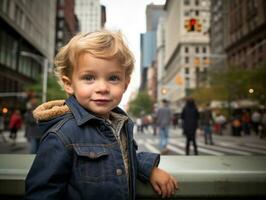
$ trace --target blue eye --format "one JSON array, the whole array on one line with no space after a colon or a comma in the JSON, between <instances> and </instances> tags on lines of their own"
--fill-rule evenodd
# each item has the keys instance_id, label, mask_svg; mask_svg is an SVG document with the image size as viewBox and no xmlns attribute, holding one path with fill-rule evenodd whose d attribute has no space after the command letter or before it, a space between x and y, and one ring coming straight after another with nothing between
<instances>
[{"instance_id":1,"label":"blue eye","mask_svg":"<svg viewBox=\"0 0 266 200\"><path fill-rule=\"evenodd\" d=\"M120 77L116 75L111 75L113 76L110 76L109 80L112 81L119 81L120 79Z\"/></svg>"},{"instance_id":2,"label":"blue eye","mask_svg":"<svg viewBox=\"0 0 266 200\"><path fill-rule=\"evenodd\" d=\"M95 80L95 77L92 75L86 75L82 77L82 79L87 81L91 81Z\"/></svg>"}]
</instances>

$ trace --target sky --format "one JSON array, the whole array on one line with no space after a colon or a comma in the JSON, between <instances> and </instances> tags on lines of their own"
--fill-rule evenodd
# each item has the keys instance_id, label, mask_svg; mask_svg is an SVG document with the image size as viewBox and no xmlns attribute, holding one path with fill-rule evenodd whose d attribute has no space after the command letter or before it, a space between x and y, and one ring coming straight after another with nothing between
<instances>
[{"instance_id":1,"label":"sky","mask_svg":"<svg viewBox=\"0 0 266 200\"><path fill-rule=\"evenodd\" d=\"M120 30L124 35L130 48L134 55L136 60L135 67L134 71L132 75L131 82L126 93L125 93L123 98L119 106L124 108L129 99L131 93L137 90L140 84L140 34L146 32L146 5L150 4L150 3L163 5L165 2L165 0L100 0L101 4L106 7L106 23L105 25L107 29L114 30Z\"/></svg>"}]
</instances>

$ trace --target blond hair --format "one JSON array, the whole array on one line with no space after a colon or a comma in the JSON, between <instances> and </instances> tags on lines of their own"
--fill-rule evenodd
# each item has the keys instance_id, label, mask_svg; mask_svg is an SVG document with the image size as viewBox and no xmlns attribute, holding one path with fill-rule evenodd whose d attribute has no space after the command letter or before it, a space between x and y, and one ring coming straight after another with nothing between
<instances>
[{"instance_id":1,"label":"blond hair","mask_svg":"<svg viewBox=\"0 0 266 200\"><path fill-rule=\"evenodd\" d=\"M126 76L130 77L134 67L134 57L132 53L124 41L123 37L121 32L113 32L105 30L89 33L80 33L73 37L66 45L61 48L55 58L55 66L54 71L60 85L63 86L62 79L63 76L71 77L73 69L77 64L79 56L84 53L88 53L94 57L104 59L116 59L120 63L122 67L125 67L126 71Z\"/></svg>"}]
</instances>

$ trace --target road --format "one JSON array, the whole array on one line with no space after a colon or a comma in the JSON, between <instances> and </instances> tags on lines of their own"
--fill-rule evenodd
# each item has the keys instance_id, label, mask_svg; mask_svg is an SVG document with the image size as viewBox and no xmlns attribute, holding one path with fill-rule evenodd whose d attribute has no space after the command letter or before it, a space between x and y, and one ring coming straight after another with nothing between
<instances>
[{"instance_id":1,"label":"road","mask_svg":"<svg viewBox=\"0 0 266 200\"><path fill-rule=\"evenodd\" d=\"M266 155L266 140L254 135L248 136L234 137L227 134L221 136L217 135L213 135L214 145L205 145L203 136L199 135L197 138L198 149L199 155L242 155L246 156L253 155ZM0 153L25 154L29 152L29 144L24 136L24 131L23 129L18 132L18 136L17 141L15 145L13 145L12 141L8 138L9 132L5 131L4 134L6 142L3 141L2 135L0 135ZM135 130L134 137L139 146L138 151L145 151L157 153L160 153L159 146L159 135L153 137L152 130L147 131L144 133L140 133ZM170 129L169 143L167 147L170 151L166 154L171 155L184 155L185 142L185 138L182 134L181 129ZM190 151L193 155L193 148L191 144L191 149Z\"/></svg>"},{"instance_id":2,"label":"road","mask_svg":"<svg viewBox=\"0 0 266 200\"><path fill-rule=\"evenodd\" d=\"M256 155L266 155L266 140L254 135L237 137L230 136L229 134L221 135L223 136L213 134L213 139L214 145L205 145L204 140L204 136L200 133L197 137L197 142L199 155L241 155L245 156ZM145 151L157 153L160 153L159 145L159 135L153 136L152 130L147 131L144 133L137 132L135 129L134 137L139 146L138 151ZM185 155L185 144L186 140L182 133L181 129L170 129L169 143L167 147L170 151L166 154L171 155ZM192 144L191 143L190 152L192 155L194 152Z\"/></svg>"}]
</instances>

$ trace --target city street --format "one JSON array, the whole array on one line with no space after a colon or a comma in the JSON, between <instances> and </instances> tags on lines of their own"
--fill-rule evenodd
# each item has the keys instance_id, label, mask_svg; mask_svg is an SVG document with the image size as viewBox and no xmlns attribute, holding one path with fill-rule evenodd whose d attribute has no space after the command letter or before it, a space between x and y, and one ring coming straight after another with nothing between
<instances>
[{"instance_id":1,"label":"city street","mask_svg":"<svg viewBox=\"0 0 266 200\"><path fill-rule=\"evenodd\" d=\"M242 155L246 156L251 155L266 155L266 140L254 135L248 136L234 137L227 134L221 136L213 134L213 139L214 145L205 145L204 140L204 136L200 133L197 138L197 142L199 155ZM138 151L147 151L156 153L160 153L159 146L159 136L153 136L152 131L153 130L149 130L144 133L136 132L134 136L139 146ZM167 147L170 151L166 155L185 155L185 145L186 139L182 134L182 130L178 128L179 129L170 129L169 143ZM192 156L194 151L191 143L191 145L190 149L190 153Z\"/></svg>"},{"instance_id":2,"label":"city street","mask_svg":"<svg viewBox=\"0 0 266 200\"><path fill-rule=\"evenodd\" d=\"M30 149L29 141L28 143L27 140L24 136L24 129L21 129L18 133L16 143L17 144L13 144L13 140L12 142L9 137L9 133L8 131L4 131L3 134L0 135L0 154L28 154ZM4 135L4 139L3 137Z\"/></svg>"},{"instance_id":3,"label":"city street","mask_svg":"<svg viewBox=\"0 0 266 200\"><path fill-rule=\"evenodd\" d=\"M198 149L199 155L242 155L246 156L251 155L266 155L266 140L254 135L249 136L233 137L225 133L225 135L221 136L213 134L214 145L204 145L204 138L202 134L199 134L197 138ZM24 131L23 129L18 132L18 137L15 146L9 138L9 132L5 131L4 135L6 142L3 141L2 135L0 135L0 153L3 154L9 153L16 154L27 154L29 151L29 144L24 136ZM135 128L134 135L135 139L138 144L138 151L147 151L156 153L160 153L159 146L159 136L153 136L151 129L147 130L143 133L137 132ZM185 138L182 134L182 130L178 128L176 129L170 129L170 134L169 143L167 147L170 151L166 155L184 155L185 142ZM193 156L193 148L191 143L190 151Z\"/></svg>"}]
</instances>

